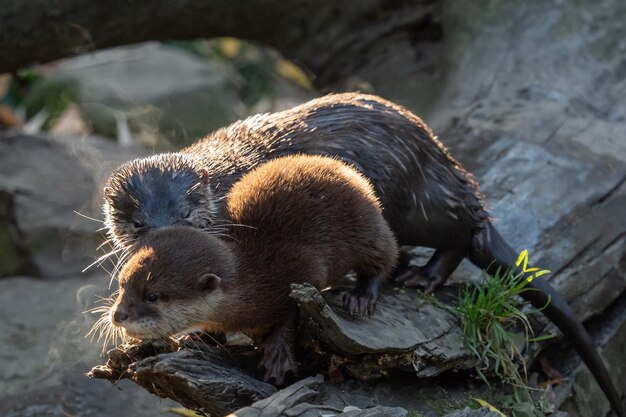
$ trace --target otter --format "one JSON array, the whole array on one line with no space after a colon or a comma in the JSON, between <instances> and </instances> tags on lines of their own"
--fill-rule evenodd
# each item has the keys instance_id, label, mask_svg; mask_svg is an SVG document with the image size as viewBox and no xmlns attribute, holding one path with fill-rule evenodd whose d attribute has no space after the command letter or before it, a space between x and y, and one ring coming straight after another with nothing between
<instances>
[{"instance_id":1,"label":"otter","mask_svg":"<svg viewBox=\"0 0 626 417\"><path fill-rule=\"evenodd\" d=\"M297 313L296 303L289 298L290 284L307 282L319 289L338 284L349 271L356 271L356 286L344 295L344 308L353 316L374 314L380 284L392 273L398 253L395 237L383 217L379 202L369 182L358 172L344 163L328 157L303 155L278 158L260 166L241 178L226 196L225 213L232 223L226 236L210 234L188 226L176 226L156 229L139 238L138 249L122 269L119 276L120 293L110 312L110 323L123 328L128 336L139 339L164 337L199 328L212 332L241 331L250 336L263 338L261 367L265 368L265 378L282 386L286 374L297 369L294 353Z\"/></svg>"},{"instance_id":2,"label":"otter","mask_svg":"<svg viewBox=\"0 0 626 417\"><path fill-rule=\"evenodd\" d=\"M422 267L405 267L397 273L396 281L408 287L422 287L430 292L442 286L464 257L490 274L499 269L516 268L517 253L498 232L488 214L477 182L447 150L423 121L407 109L376 96L352 93L328 95L285 111L253 116L218 130L183 150L128 162L112 173L104 189L105 198L104 213L109 236L120 251L131 253L138 238L152 229L184 223L199 229L217 232L223 229L224 196L241 175L258 165L277 157L292 154L310 154L331 155L354 166L370 180L384 208L384 215L400 245L432 247L436 250L429 261ZM555 323L582 357L620 417L626 417L609 375L583 325L558 292L543 279L539 278L529 283L523 296Z\"/></svg>"}]
</instances>

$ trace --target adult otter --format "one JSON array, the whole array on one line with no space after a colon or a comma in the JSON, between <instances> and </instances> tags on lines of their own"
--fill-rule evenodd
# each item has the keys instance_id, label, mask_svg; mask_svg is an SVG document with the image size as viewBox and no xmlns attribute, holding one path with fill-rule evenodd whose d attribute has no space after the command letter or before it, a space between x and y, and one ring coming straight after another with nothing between
<instances>
[{"instance_id":1,"label":"adult otter","mask_svg":"<svg viewBox=\"0 0 626 417\"><path fill-rule=\"evenodd\" d=\"M342 162L326 157L302 155L275 159L246 174L228 193L225 214L237 225L230 228L228 236L220 237L189 227L169 227L151 231L138 241L138 250L120 272L120 293L110 312L111 324L124 328L127 335L138 339L165 337L198 327L211 331L243 331L250 336L264 336L262 364L266 371L266 379L274 378L280 386L287 371L296 371L294 352L297 312L296 303L289 298L290 284L308 282L320 289L338 283L351 269L357 273L357 284L344 298L344 307L353 315L373 314L380 284L392 272L398 252L394 236L382 215L380 206L372 188L363 176Z\"/></svg>"},{"instance_id":2,"label":"adult otter","mask_svg":"<svg viewBox=\"0 0 626 417\"><path fill-rule=\"evenodd\" d=\"M218 230L216 222L223 216L223 196L240 176L258 164L282 155L299 153L333 155L355 166L371 180L385 210L384 215L401 244L436 248L435 254L424 267L407 269L397 277L405 286L422 286L431 291L442 285L464 257L491 273L499 267L515 268L516 253L500 235L489 218L475 180L447 151L421 119L402 107L375 96L356 94L338 94L323 97L283 112L253 116L215 132L180 152L132 161L123 165L112 174L105 189L105 214L110 236L117 246L130 250L138 237L150 229L177 224L188 224L198 228ZM522 295L554 322L572 343L595 377L620 417L626 416L608 373L596 352L590 337L567 303L548 283L539 278L532 281L528 287L541 291L527 291Z\"/></svg>"}]
</instances>

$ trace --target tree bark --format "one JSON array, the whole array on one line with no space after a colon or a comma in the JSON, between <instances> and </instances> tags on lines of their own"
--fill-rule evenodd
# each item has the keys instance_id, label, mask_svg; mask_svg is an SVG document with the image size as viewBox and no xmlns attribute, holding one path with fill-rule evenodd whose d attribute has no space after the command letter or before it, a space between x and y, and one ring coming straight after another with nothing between
<instances>
[{"instance_id":1,"label":"tree bark","mask_svg":"<svg viewBox=\"0 0 626 417\"><path fill-rule=\"evenodd\" d=\"M371 0L359 2L337 2L333 0L282 1L278 0L244 1L219 1L155 0L150 2L115 0L97 5L89 0L0 0L0 72L10 72L35 63L43 63L93 50L152 40L179 40L230 36L261 42L274 47L315 74L318 85L325 85L344 74L349 74L360 61L357 57L374 43L401 29L410 29L422 24L426 16L432 13L434 0L401 2L390 2L383 0Z\"/></svg>"}]
</instances>

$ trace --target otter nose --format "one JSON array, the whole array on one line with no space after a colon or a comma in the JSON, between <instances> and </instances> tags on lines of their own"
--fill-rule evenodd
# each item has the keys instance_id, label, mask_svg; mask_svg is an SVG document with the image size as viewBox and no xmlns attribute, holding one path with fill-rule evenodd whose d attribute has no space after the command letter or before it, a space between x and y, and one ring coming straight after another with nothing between
<instances>
[{"instance_id":1,"label":"otter nose","mask_svg":"<svg viewBox=\"0 0 626 417\"><path fill-rule=\"evenodd\" d=\"M126 313L120 310L115 310L112 315L113 323L115 324L119 324L128 319L129 315Z\"/></svg>"}]
</instances>

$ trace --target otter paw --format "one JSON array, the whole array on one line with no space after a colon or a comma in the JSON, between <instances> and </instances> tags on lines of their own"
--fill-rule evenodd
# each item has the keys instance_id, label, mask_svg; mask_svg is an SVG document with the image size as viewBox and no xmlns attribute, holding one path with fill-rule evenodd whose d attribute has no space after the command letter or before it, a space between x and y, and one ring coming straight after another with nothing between
<instances>
[{"instance_id":1,"label":"otter paw","mask_svg":"<svg viewBox=\"0 0 626 417\"><path fill-rule=\"evenodd\" d=\"M409 266L406 270L397 275L394 279L395 283L411 288L421 288L428 293L432 293L443 284L443 280L438 276L433 277L426 274L424 268L421 267Z\"/></svg>"},{"instance_id":2,"label":"otter paw","mask_svg":"<svg viewBox=\"0 0 626 417\"><path fill-rule=\"evenodd\" d=\"M273 379L276 386L281 386L285 383L285 378L289 372L297 373L297 364L295 359L292 354L285 349L266 347L261 361L259 367L264 368L264 380L269 383Z\"/></svg>"},{"instance_id":3,"label":"otter paw","mask_svg":"<svg viewBox=\"0 0 626 417\"><path fill-rule=\"evenodd\" d=\"M376 306L376 300L370 291L361 291L356 288L344 294L343 299L343 307L354 317L362 316L366 314L370 316L374 314Z\"/></svg>"}]
</instances>

